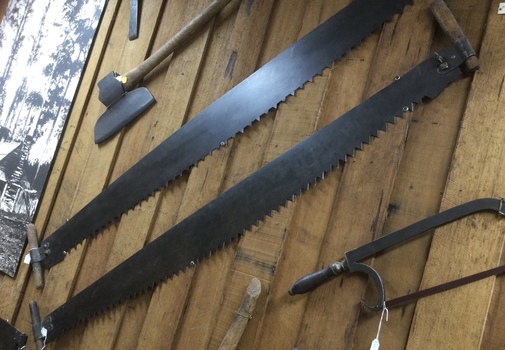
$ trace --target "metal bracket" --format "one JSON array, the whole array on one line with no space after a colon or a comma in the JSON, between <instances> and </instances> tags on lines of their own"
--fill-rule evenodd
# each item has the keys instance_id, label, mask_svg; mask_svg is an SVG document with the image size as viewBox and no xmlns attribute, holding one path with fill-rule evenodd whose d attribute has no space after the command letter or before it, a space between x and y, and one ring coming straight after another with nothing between
<instances>
[{"instance_id":1,"label":"metal bracket","mask_svg":"<svg viewBox=\"0 0 505 350\"><path fill-rule=\"evenodd\" d=\"M46 255L42 252L41 253L40 248L33 248L29 250L30 258L31 263L38 263L45 259Z\"/></svg>"},{"instance_id":2,"label":"metal bracket","mask_svg":"<svg viewBox=\"0 0 505 350\"><path fill-rule=\"evenodd\" d=\"M476 53L472 46L467 38L463 36L463 37L458 38L454 43L461 56L467 59L472 56L476 56Z\"/></svg>"},{"instance_id":3,"label":"metal bracket","mask_svg":"<svg viewBox=\"0 0 505 350\"><path fill-rule=\"evenodd\" d=\"M505 216L505 212L504 208L505 208L504 204L505 198L502 198L500 201L499 205L498 212L500 215Z\"/></svg>"},{"instance_id":4,"label":"metal bracket","mask_svg":"<svg viewBox=\"0 0 505 350\"><path fill-rule=\"evenodd\" d=\"M50 244L46 243L42 246L37 248L30 248L29 253L30 259L28 263L30 264L39 263L43 261L50 255L51 251L49 248L49 245Z\"/></svg>"},{"instance_id":5,"label":"metal bracket","mask_svg":"<svg viewBox=\"0 0 505 350\"><path fill-rule=\"evenodd\" d=\"M453 70L456 66L451 67L449 60L445 57L435 52L434 55L436 57L437 65L437 72L440 74L445 74Z\"/></svg>"}]
</instances>

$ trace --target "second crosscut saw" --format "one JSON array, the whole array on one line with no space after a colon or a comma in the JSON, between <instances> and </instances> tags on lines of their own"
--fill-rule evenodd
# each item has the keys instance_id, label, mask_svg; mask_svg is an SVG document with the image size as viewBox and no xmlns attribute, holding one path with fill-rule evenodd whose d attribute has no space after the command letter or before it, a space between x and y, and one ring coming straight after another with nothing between
<instances>
[{"instance_id":1,"label":"second crosscut saw","mask_svg":"<svg viewBox=\"0 0 505 350\"><path fill-rule=\"evenodd\" d=\"M371 136L377 136L379 130L385 130L388 123L394 123L396 117L402 116L405 107L422 101L425 97L434 98L462 74L460 67L471 57L475 58L473 50L466 39L458 36L455 44L434 54L388 86L275 159L186 218L48 315L41 322L41 330L36 331L50 341L74 325L147 290L155 285L194 264L230 242L238 238L255 224L291 200L309 185L354 154L355 149L370 141Z\"/></svg>"},{"instance_id":2,"label":"second crosscut saw","mask_svg":"<svg viewBox=\"0 0 505 350\"><path fill-rule=\"evenodd\" d=\"M91 236L186 171L216 149L257 120L265 113L274 108L288 96L301 87L353 47L357 45L396 13L401 12L405 5L413 0L356 0L292 45L209 106L169 137L105 189L95 198L41 243L40 249L31 249L31 261L40 263L45 268L49 268L63 260L67 252Z\"/></svg>"}]
</instances>

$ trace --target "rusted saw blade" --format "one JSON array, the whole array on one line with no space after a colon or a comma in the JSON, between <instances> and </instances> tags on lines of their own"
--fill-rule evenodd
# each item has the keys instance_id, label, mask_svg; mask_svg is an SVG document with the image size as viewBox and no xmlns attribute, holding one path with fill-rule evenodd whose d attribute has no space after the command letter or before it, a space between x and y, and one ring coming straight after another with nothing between
<instances>
[{"instance_id":1,"label":"rusted saw blade","mask_svg":"<svg viewBox=\"0 0 505 350\"><path fill-rule=\"evenodd\" d=\"M387 123L394 123L396 117L401 117L406 106L421 102L424 97L434 98L451 82L457 79L461 74L459 67L466 58L455 45L432 56L367 100L292 148L213 200L166 232L47 316L41 323L47 331L47 340L52 340L70 327L147 290L155 285L192 265L240 236L248 229L300 193L324 174L343 162L365 143L369 143L371 136L377 136L379 130L386 130Z\"/></svg>"},{"instance_id":2,"label":"rusted saw blade","mask_svg":"<svg viewBox=\"0 0 505 350\"><path fill-rule=\"evenodd\" d=\"M401 12L405 5L413 0L356 0L288 48L205 109L154 149L104 190L73 217L41 243L41 247L38 251L43 267L48 268L63 260L67 252L85 239L91 236L186 171L216 149L257 120L265 113L274 108L288 96L301 87L353 47L357 45L396 13Z\"/></svg>"}]
</instances>

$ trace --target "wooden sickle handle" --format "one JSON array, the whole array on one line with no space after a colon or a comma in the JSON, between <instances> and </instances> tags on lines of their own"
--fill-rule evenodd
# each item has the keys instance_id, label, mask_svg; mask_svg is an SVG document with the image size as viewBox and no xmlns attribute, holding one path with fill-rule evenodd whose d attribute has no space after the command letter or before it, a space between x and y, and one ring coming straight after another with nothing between
<instances>
[{"instance_id":1,"label":"wooden sickle handle","mask_svg":"<svg viewBox=\"0 0 505 350\"><path fill-rule=\"evenodd\" d=\"M458 43L468 57L465 62L466 67L471 73L479 68L480 64L475 52L452 13L443 0L435 0L431 5L431 10L437 21L448 36L456 45Z\"/></svg>"},{"instance_id":2,"label":"wooden sickle handle","mask_svg":"<svg viewBox=\"0 0 505 350\"><path fill-rule=\"evenodd\" d=\"M153 54L139 65L122 76L123 87L125 91L130 91L152 70L174 51L193 34L206 23L224 8L231 0L215 0L203 11Z\"/></svg>"}]
</instances>

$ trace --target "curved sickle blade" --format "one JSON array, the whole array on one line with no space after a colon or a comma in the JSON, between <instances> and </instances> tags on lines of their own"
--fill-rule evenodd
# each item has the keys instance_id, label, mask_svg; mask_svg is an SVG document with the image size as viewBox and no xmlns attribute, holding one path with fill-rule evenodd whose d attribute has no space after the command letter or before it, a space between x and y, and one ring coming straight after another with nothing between
<instances>
[{"instance_id":1,"label":"curved sickle blade","mask_svg":"<svg viewBox=\"0 0 505 350\"><path fill-rule=\"evenodd\" d=\"M367 274L373 281L376 287L378 295L378 299L375 306L370 306L363 302L363 304L373 311L378 311L382 310L385 300L385 293L381 278L377 272L369 266L357 262L372 256L377 253L381 252L398 244L422 234L430 230L477 212L486 211L495 211L504 216L503 207L503 200L494 198L480 198L462 204L436 214L394 232L386 235L362 246L345 253L345 264L350 272L362 272Z\"/></svg>"},{"instance_id":2,"label":"curved sickle blade","mask_svg":"<svg viewBox=\"0 0 505 350\"><path fill-rule=\"evenodd\" d=\"M373 311L380 311L383 309L385 301L385 289L381 278L377 271L370 266L362 263L350 262L346 261L346 265L350 273L359 272L369 275L368 276L374 283L376 290L377 296L377 300L375 305L371 305L362 300L362 304L370 310Z\"/></svg>"}]
</instances>

